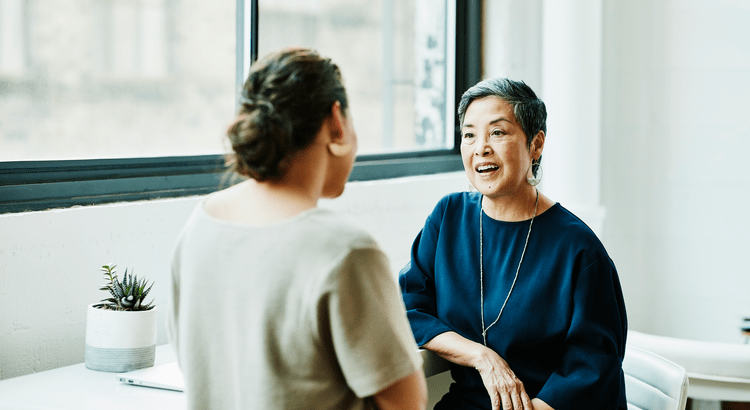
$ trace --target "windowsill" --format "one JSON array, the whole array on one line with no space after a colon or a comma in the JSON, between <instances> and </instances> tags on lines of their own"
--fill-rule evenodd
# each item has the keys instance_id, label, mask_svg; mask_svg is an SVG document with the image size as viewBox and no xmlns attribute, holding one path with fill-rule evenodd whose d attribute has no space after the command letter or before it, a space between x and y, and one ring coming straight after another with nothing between
<instances>
[{"instance_id":1,"label":"windowsill","mask_svg":"<svg viewBox=\"0 0 750 410\"><path fill-rule=\"evenodd\" d=\"M223 170L223 158L220 154L207 156L97 160L35 161L0 162L0 214L6 213L23 212L128 201L134 201L208 194L229 185L230 176ZM402 155L386 155L363 157L356 162L349 181L367 181L408 176L436 174L462 170L461 156L449 151L434 153L424 153L417 157L406 157Z\"/></svg>"}]
</instances>

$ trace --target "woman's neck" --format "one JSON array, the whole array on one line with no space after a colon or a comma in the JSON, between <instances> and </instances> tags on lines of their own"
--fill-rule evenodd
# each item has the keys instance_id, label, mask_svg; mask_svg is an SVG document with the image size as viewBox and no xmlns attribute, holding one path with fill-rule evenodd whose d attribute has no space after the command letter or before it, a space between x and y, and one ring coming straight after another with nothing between
<instances>
[{"instance_id":1,"label":"woman's neck","mask_svg":"<svg viewBox=\"0 0 750 410\"><path fill-rule=\"evenodd\" d=\"M273 181L269 180L261 182L251 179L238 184L216 194L209 198L205 206L206 211L214 217L236 223L255 225L264 225L291 218L309 209L316 207L319 199L322 195L324 179L324 171L323 164L316 152L315 147L304 151L290 159L290 164L285 170L284 176L281 180Z\"/></svg>"},{"instance_id":2,"label":"woman's neck","mask_svg":"<svg viewBox=\"0 0 750 410\"><path fill-rule=\"evenodd\" d=\"M219 219L234 223L252 225L265 225L291 218L307 210L317 206L317 199L305 191L286 185L269 184L268 182L258 182L254 180L248 180L221 191L209 197L205 205L205 209L208 214Z\"/></svg>"},{"instance_id":3,"label":"woman's neck","mask_svg":"<svg viewBox=\"0 0 750 410\"><path fill-rule=\"evenodd\" d=\"M524 221L532 218L535 214L535 208L537 216L540 212L537 197L541 203L543 196L539 194L535 187L529 186L528 189L523 189L522 192L508 196L500 196L492 198L485 196L482 199L482 210L492 219L509 222Z\"/></svg>"}]
</instances>

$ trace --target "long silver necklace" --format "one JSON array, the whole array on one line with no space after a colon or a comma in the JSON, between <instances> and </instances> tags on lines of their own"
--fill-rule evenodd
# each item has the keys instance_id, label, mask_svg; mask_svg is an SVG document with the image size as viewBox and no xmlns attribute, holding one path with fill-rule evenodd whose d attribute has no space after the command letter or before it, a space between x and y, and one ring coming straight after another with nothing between
<instances>
[{"instance_id":1,"label":"long silver necklace","mask_svg":"<svg viewBox=\"0 0 750 410\"><path fill-rule=\"evenodd\" d=\"M537 209L539 194L537 189L534 212L530 222L528 231L520 260L510 289L496 319L492 322L489 326L485 327L484 313L483 280L483 237L482 220L483 215L482 200L480 200L480 219L479 223L480 243L480 293L481 315L481 319L483 342L486 347L487 345L487 340L486 336L489 329L496 324L501 316L517 280L522 262L525 254Z\"/></svg>"}]
</instances>

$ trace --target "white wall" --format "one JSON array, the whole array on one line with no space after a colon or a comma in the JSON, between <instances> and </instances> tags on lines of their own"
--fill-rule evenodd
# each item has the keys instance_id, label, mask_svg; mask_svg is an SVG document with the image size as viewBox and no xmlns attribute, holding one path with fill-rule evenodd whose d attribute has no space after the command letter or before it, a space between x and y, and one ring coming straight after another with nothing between
<instances>
[{"instance_id":1,"label":"white wall","mask_svg":"<svg viewBox=\"0 0 750 410\"><path fill-rule=\"evenodd\" d=\"M123 270L127 267L155 282L152 294L160 308L165 303L168 260L172 243L196 202L195 197L175 200L140 202L17 214L0 215L0 342L0 379L31 373L83 361L85 333L86 306L108 296L98 289L104 282L98 268L104 264L115 263ZM160 309L158 343L166 343L163 328L164 309Z\"/></svg>"},{"instance_id":2,"label":"white wall","mask_svg":"<svg viewBox=\"0 0 750 410\"><path fill-rule=\"evenodd\" d=\"M523 81L536 91L541 90L542 82L542 0L484 0L483 4L484 22L482 52L483 50L483 78L502 76Z\"/></svg>"},{"instance_id":3,"label":"white wall","mask_svg":"<svg viewBox=\"0 0 750 410\"><path fill-rule=\"evenodd\" d=\"M750 2L729 0L656 1L648 0L627 1L605 0L603 40L602 175L602 197L608 211L604 239L623 274L633 327L657 334L705 340L736 342L742 340L738 330L741 316L750 316L750 276L747 272L750 216L742 206L750 201L750 163L742 157L750 148L750 117L747 113L750 90Z\"/></svg>"},{"instance_id":4,"label":"white wall","mask_svg":"<svg viewBox=\"0 0 750 410\"><path fill-rule=\"evenodd\" d=\"M97 270L102 264L116 263L121 269L128 267L156 282L152 291L159 310L158 344L167 343L164 327L169 258L175 239L200 197L116 204L27 213L0 215L0 380L81 362L84 357L86 306L108 296L97 288L103 283L103 277ZM466 190L469 185L463 172L447 174L348 184L344 195L336 200L322 201L321 206L334 209L370 231L391 259L394 275L408 260L411 243L439 198L450 192Z\"/></svg>"}]
</instances>

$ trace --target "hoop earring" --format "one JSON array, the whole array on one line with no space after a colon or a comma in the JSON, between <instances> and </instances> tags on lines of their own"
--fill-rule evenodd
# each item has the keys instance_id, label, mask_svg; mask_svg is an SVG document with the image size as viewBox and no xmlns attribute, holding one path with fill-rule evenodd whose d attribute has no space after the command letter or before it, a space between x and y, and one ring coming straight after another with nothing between
<instances>
[{"instance_id":1,"label":"hoop earring","mask_svg":"<svg viewBox=\"0 0 750 410\"><path fill-rule=\"evenodd\" d=\"M541 182L543 175L543 170L539 161L537 159L537 162L532 162L530 168L533 177L527 178L527 182L532 186L536 186ZM534 176L534 166L536 166L536 176Z\"/></svg>"}]
</instances>

